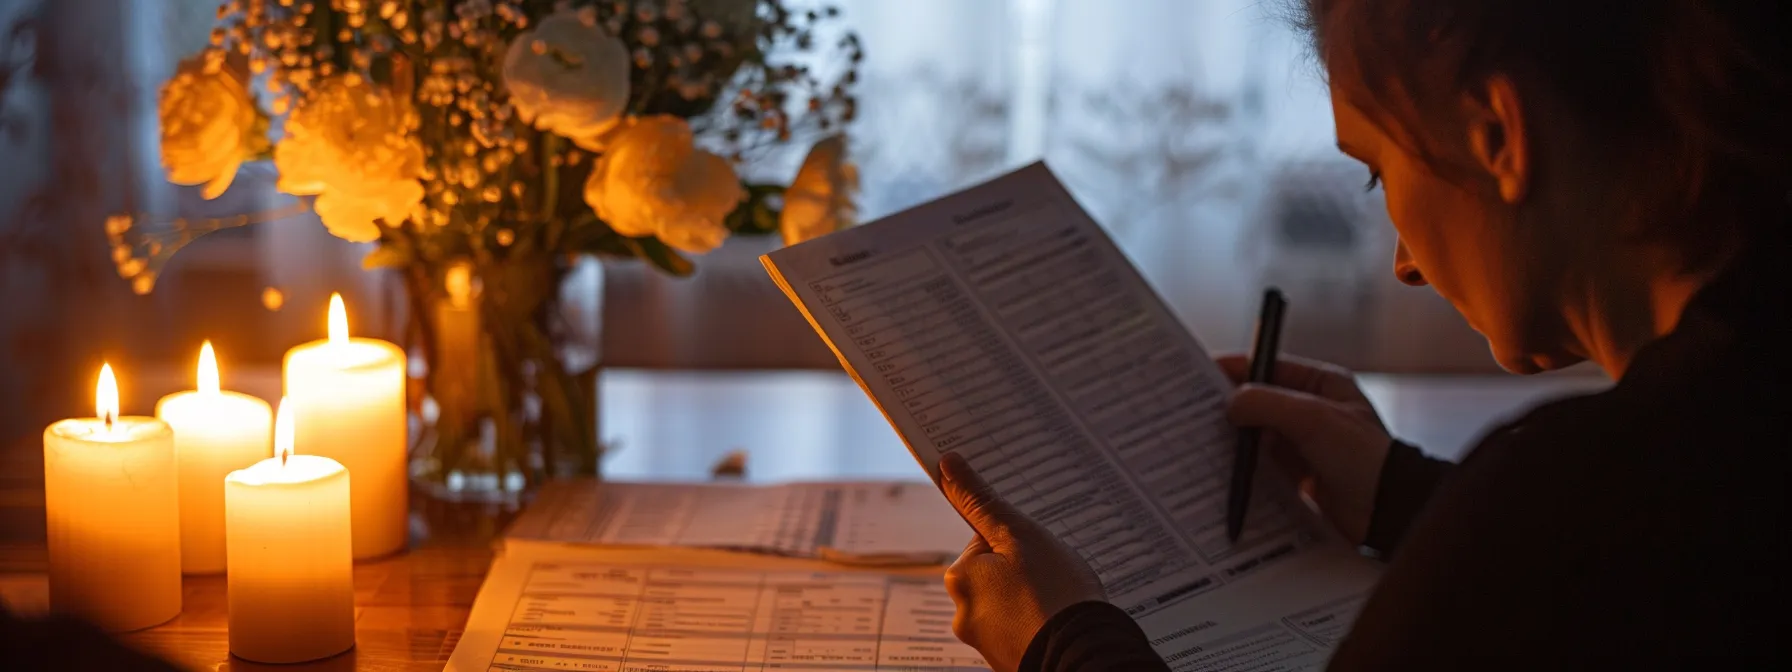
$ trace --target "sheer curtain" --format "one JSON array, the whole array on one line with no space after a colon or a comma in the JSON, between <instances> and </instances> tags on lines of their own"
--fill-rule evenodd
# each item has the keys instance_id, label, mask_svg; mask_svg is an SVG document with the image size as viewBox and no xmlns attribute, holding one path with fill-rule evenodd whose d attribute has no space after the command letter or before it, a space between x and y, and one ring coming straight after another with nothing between
<instances>
[{"instance_id":1,"label":"sheer curtain","mask_svg":"<svg viewBox=\"0 0 1792 672\"><path fill-rule=\"evenodd\" d=\"M1235 261L1251 198L1259 117L1247 106L1254 58L1249 49L1254 12L1247 5L1216 1L1145 0L1118 5L1097 0L1060 0L1034 3L1055 15L1050 32L1049 119L1044 128L1043 156L1066 180L1070 188L1133 258L1175 311L1195 325L1212 347L1235 348L1240 315L1250 312L1250 296L1238 279Z\"/></svg>"},{"instance_id":2,"label":"sheer curtain","mask_svg":"<svg viewBox=\"0 0 1792 672\"><path fill-rule=\"evenodd\" d=\"M7 158L0 162L0 291L5 293L6 308L0 311L0 352L9 353L37 350L51 338L44 322L56 313L53 298L43 293L24 290L45 285L53 274L47 262L27 251L36 244L40 212L37 198L50 178L50 94L34 72L38 39L34 28L40 14L40 2L33 1L0 3L0 155ZM31 378L46 371L44 358L8 357L5 361L9 375L0 378L0 434L8 437L22 431L42 415L34 402Z\"/></svg>"},{"instance_id":3,"label":"sheer curtain","mask_svg":"<svg viewBox=\"0 0 1792 672\"><path fill-rule=\"evenodd\" d=\"M1302 37L1289 28L1278 0L1027 0L845 0L839 4L866 46L860 119L852 137L864 180L863 215L870 220L1043 158L1126 251L1173 309L1215 350L1235 350L1247 343L1261 287L1279 285L1293 301L1286 343L1290 350L1362 369L1409 372L1481 372L1495 370L1483 342L1430 290L1403 287L1391 278L1392 235L1379 195L1361 191L1367 173L1335 151L1327 91ZM700 260L697 278L663 278L626 265L612 267L605 347L614 364L662 367L834 367L834 360L764 278L754 257L776 243L743 238Z\"/></svg>"},{"instance_id":4,"label":"sheer curtain","mask_svg":"<svg viewBox=\"0 0 1792 672\"><path fill-rule=\"evenodd\" d=\"M1177 312L1216 350L1240 347L1248 335L1257 292L1266 282L1284 286L1294 300L1289 348L1361 368L1400 371L1491 371L1483 343L1427 291L1399 287L1387 273L1391 242L1379 203L1356 189L1365 176L1333 151L1327 97L1300 40L1274 14L1283 0L836 0L866 48L853 144L863 175L862 217L872 220L1043 157L1108 229ZM739 238L701 260L695 278L667 278L629 261L603 268L603 352L611 365L662 368L835 368L834 358L768 280L755 257L778 243L771 238ZM364 248L335 240L307 216L201 241L174 261L155 296L126 301L185 355L182 325L206 322L171 318L186 306L225 300L236 322L251 323L273 357L292 339L321 329L317 314L330 290L348 293L355 321L369 332L391 332L398 303L381 277L358 270ZM127 170L90 207L96 216L67 224L97 236L104 199L165 214L250 211L271 195L271 169L255 166L221 202L205 203L194 192L162 185L154 147L154 88L208 32L216 0L68 0L50 4L89 36L115 28L126 51L118 103L67 102L122 119ZM800 149L760 169L767 178L787 179L801 159ZM258 298L267 286L283 292L283 309L270 312ZM101 270L107 265L102 250L84 250ZM101 160L67 159L69 166L104 164ZM123 288L102 276L106 292Z\"/></svg>"},{"instance_id":5,"label":"sheer curtain","mask_svg":"<svg viewBox=\"0 0 1792 672\"><path fill-rule=\"evenodd\" d=\"M998 173L1008 165L1013 59L1012 9L1009 0L846 0L837 3L867 52L857 91L861 115L852 130L852 149L860 166L863 186L860 216L866 221L930 199ZM694 278L668 278L629 261L606 267L605 356L612 365L669 368L837 368L837 361L768 278L756 257L779 244L774 238L734 238L722 248L698 259ZM781 165L760 166L759 172L769 179L789 180L802 156L801 147Z\"/></svg>"}]
</instances>

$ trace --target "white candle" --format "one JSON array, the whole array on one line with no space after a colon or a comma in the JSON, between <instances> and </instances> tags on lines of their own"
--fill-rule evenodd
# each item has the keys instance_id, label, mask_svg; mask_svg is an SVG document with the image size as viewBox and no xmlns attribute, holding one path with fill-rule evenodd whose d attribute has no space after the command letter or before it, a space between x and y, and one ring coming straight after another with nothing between
<instances>
[{"instance_id":1,"label":"white candle","mask_svg":"<svg viewBox=\"0 0 1792 672\"><path fill-rule=\"evenodd\" d=\"M355 644L350 472L336 461L321 456L293 454L293 417L283 400L276 424L275 456L229 474L224 480L228 557L228 632L230 653L247 660L265 663L293 663L325 658L350 649Z\"/></svg>"},{"instance_id":2,"label":"white candle","mask_svg":"<svg viewBox=\"0 0 1792 672\"><path fill-rule=\"evenodd\" d=\"M407 426L405 399L405 357L401 350L390 342L365 338L350 338L340 294L331 296L327 339L299 345L287 352L284 364L285 394L292 402L298 452L332 458L347 468L358 486L351 492L355 559L383 556L402 549L407 542L408 484L406 474Z\"/></svg>"},{"instance_id":3,"label":"white candle","mask_svg":"<svg viewBox=\"0 0 1792 672\"><path fill-rule=\"evenodd\" d=\"M272 412L266 401L249 395L221 390L214 349L208 340L202 346L197 373L197 390L171 394L158 401L155 415L173 428L179 469L182 572L189 574L211 574L225 571L224 479L229 473L258 462L271 453Z\"/></svg>"},{"instance_id":4,"label":"white candle","mask_svg":"<svg viewBox=\"0 0 1792 672\"><path fill-rule=\"evenodd\" d=\"M49 426L44 433L46 517L47 521L50 601L52 609L81 617L108 631L120 632L153 626L172 619L181 611L181 557L177 471L172 429L162 421L147 417L119 417L116 379L109 365L104 365L96 391L96 418L63 420Z\"/></svg>"}]
</instances>

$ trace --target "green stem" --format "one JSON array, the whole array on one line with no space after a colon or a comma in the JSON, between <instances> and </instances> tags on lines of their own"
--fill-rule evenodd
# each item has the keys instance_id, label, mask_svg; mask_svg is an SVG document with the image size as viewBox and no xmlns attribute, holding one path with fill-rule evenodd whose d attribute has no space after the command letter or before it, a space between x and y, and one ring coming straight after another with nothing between
<instances>
[{"instance_id":1,"label":"green stem","mask_svg":"<svg viewBox=\"0 0 1792 672\"><path fill-rule=\"evenodd\" d=\"M492 392L489 402L491 416L500 439L497 443L500 454L494 456L493 467L500 465L507 459L516 460L521 467L523 461L510 454L517 444L516 437L520 436L513 425L514 414L521 406L515 402L516 386L520 382L522 357L518 351L515 337L508 332L500 312L487 301L482 301L480 308L482 322L487 326L482 330L489 339L480 345L483 349L489 342L490 354L486 371L491 374L484 387Z\"/></svg>"},{"instance_id":2,"label":"green stem","mask_svg":"<svg viewBox=\"0 0 1792 672\"><path fill-rule=\"evenodd\" d=\"M558 432L580 461L580 468L595 464L597 449L595 438L590 431L594 426L591 415L596 412L585 400L575 381L568 374L548 340L533 324L523 323L517 328L523 344L537 363L538 381L544 407ZM553 450L546 451L551 474Z\"/></svg>"},{"instance_id":3,"label":"green stem","mask_svg":"<svg viewBox=\"0 0 1792 672\"><path fill-rule=\"evenodd\" d=\"M506 462L515 463L519 471L527 472L525 461L513 453L521 442L520 433L514 425L511 410L514 406L511 402L514 381L519 374L520 368L508 352L498 347L497 336L479 338L477 359L480 370L480 388L487 391L486 403L490 409L496 436L497 454L491 456L492 462L489 466L497 473L502 474ZM486 330L487 335L493 330Z\"/></svg>"}]
</instances>

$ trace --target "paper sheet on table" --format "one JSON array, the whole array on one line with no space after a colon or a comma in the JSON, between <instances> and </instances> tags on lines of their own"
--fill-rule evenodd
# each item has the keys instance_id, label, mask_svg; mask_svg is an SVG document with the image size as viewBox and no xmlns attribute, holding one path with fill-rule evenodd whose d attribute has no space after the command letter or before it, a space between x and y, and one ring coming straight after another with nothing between
<instances>
[{"instance_id":1,"label":"paper sheet on table","mask_svg":"<svg viewBox=\"0 0 1792 672\"><path fill-rule=\"evenodd\" d=\"M508 550L493 563L448 665L450 672L573 670L592 672L714 672L816 669L843 671L964 672L987 669L976 650L956 640L950 631L955 607L943 587L940 568L875 569L842 567L816 560L737 554L686 548L650 549L531 545ZM1347 628L1358 603L1353 597L1327 597L1323 573L1283 567L1250 579L1261 584L1249 590L1210 594L1203 611L1188 613L1160 612L1141 623L1175 670L1290 670L1314 667Z\"/></svg>"},{"instance_id":2,"label":"paper sheet on table","mask_svg":"<svg viewBox=\"0 0 1792 672\"><path fill-rule=\"evenodd\" d=\"M810 321L931 475L947 452L963 455L1005 498L1058 534L1097 571L1112 601L1135 617L1174 669L1228 669L1245 660L1280 669L1321 665L1377 577L1378 567L1338 538L1301 501L1291 484L1263 459L1243 537L1234 544L1225 535L1226 502L1237 432L1224 419L1229 380L1102 229L1043 164L1034 164L989 182L880 220L771 252L761 258L773 278Z\"/></svg>"},{"instance_id":3,"label":"paper sheet on table","mask_svg":"<svg viewBox=\"0 0 1792 672\"><path fill-rule=\"evenodd\" d=\"M633 549L533 546L504 553L493 565L447 667L447 671L538 670L711 672L783 669L950 671L988 670L978 653L952 636L953 605L942 586L939 568L900 571L844 569L814 560L745 556L685 549Z\"/></svg>"},{"instance_id":4,"label":"paper sheet on table","mask_svg":"<svg viewBox=\"0 0 1792 672\"><path fill-rule=\"evenodd\" d=\"M505 534L508 541L625 546L683 546L732 549L805 557L826 557L849 562L942 564L958 556L973 533L934 486L926 483L882 482L822 482L773 485L600 482L593 480L551 481Z\"/></svg>"}]
</instances>

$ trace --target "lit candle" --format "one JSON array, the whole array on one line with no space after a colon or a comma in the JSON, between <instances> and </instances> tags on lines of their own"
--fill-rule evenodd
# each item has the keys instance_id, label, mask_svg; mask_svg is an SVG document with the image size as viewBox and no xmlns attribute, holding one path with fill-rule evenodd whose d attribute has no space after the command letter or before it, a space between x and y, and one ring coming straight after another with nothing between
<instances>
[{"instance_id":1,"label":"lit candle","mask_svg":"<svg viewBox=\"0 0 1792 672\"><path fill-rule=\"evenodd\" d=\"M293 453L293 416L283 399L276 421L275 456L229 474L224 480L228 558L228 632L230 653L247 660L265 663L295 663L328 657L352 648L355 642L352 568L351 497L350 474L339 462L325 457Z\"/></svg>"},{"instance_id":2,"label":"lit candle","mask_svg":"<svg viewBox=\"0 0 1792 672\"><path fill-rule=\"evenodd\" d=\"M45 484L50 599L53 610L70 613L113 632L141 629L170 620L181 611L181 557L178 482L172 429L160 419L119 415L117 383L110 365L103 365L96 391L96 418L61 420L44 430Z\"/></svg>"},{"instance_id":3,"label":"lit candle","mask_svg":"<svg viewBox=\"0 0 1792 672\"><path fill-rule=\"evenodd\" d=\"M358 484L351 494L355 559L383 556L404 548L407 538L408 484L406 476L407 420L405 401L405 356L397 346L382 340L349 337L346 316L340 295L331 295L326 339L299 345L286 353L284 368L285 395L292 401L298 451L332 458L347 468Z\"/></svg>"},{"instance_id":4,"label":"lit candle","mask_svg":"<svg viewBox=\"0 0 1792 672\"><path fill-rule=\"evenodd\" d=\"M179 468L182 572L189 574L219 573L225 571L224 476L265 458L270 452L272 413L266 401L249 395L222 390L213 346L208 340L202 345L197 373L197 390L171 394L158 401L155 415L173 428Z\"/></svg>"},{"instance_id":5,"label":"lit candle","mask_svg":"<svg viewBox=\"0 0 1792 672\"><path fill-rule=\"evenodd\" d=\"M436 353L429 375L433 377L437 403L450 422L460 422L474 412L477 401L478 344L480 332L480 317L475 301L477 295L469 264L461 263L449 267L444 275L444 286L448 300L437 305L435 317Z\"/></svg>"}]
</instances>

